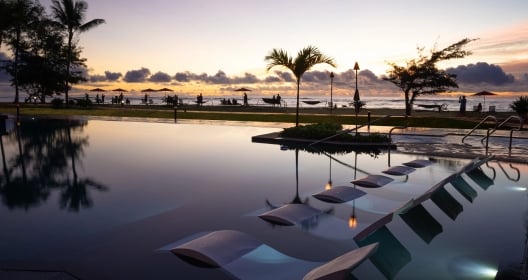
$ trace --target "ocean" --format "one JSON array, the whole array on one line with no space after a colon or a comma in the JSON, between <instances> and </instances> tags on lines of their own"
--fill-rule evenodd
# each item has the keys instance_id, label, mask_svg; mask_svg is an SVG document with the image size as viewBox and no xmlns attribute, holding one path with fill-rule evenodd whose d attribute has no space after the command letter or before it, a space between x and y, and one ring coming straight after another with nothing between
<instances>
[{"instance_id":1,"label":"ocean","mask_svg":"<svg viewBox=\"0 0 528 280\"><path fill-rule=\"evenodd\" d=\"M499 95L491 96L467 96L467 111L471 111L481 102L485 111L489 111L489 106L495 106L495 111L500 112L511 112L510 104L520 96L525 95L521 93L517 96L512 95L504 96ZM405 108L403 96L395 94L394 96L361 96L361 101L367 104L362 109L378 108L401 109ZM414 110L434 110L416 106L420 104L431 105L447 105L447 111L458 111L460 105L458 101L458 96L451 96L443 95L429 96L420 96L415 102ZM330 103L330 96L303 96L301 91L300 108L319 108L328 107ZM233 95L219 96L214 96L204 95L204 106L222 106L222 99L236 99L238 104L242 104L242 93L233 93ZM250 106L272 106L262 101L264 97L269 98L272 96L264 96L248 92L248 102ZM333 96L333 102L338 108L348 107L352 107L353 96ZM136 92L124 92L124 99L129 98L131 104L143 104L144 93ZM163 104L163 98L167 93L156 92L158 93L149 93L148 99L150 104ZM284 104L288 107L295 107L296 103L295 96L288 95L286 96L281 96ZM185 104L196 104L196 96L185 94L187 95L177 95ZM0 102L13 102L14 97L13 94L4 94L0 94ZM111 97L117 94L114 92L106 92L105 103L111 103ZM71 93L70 98L84 98L84 93ZM24 101L28 94L21 93L20 103ZM95 101L96 93L88 92L90 98ZM48 98L48 102L52 99Z\"/></svg>"}]
</instances>

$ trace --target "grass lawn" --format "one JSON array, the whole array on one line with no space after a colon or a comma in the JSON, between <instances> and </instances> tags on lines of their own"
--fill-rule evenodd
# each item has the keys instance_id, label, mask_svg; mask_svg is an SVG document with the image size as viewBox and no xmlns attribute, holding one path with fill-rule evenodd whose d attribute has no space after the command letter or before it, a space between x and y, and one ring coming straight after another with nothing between
<instances>
[{"instance_id":1,"label":"grass lawn","mask_svg":"<svg viewBox=\"0 0 528 280\"><path fill-rule=\"evenodd\" d=\"M145 118L162 118L173 119L176 114L177 119L225 120L236 121L269 122L295 123L295 108L277 108L262 106L239 107L209 106L189 106L178 108L176 112L172 107L156 105L152 106L138 105L129 106L107 105L95 105L88 108L81 108L76 106L56 109L47 104L20 104L20 114L28 116L99 116ZM389 115L391 116L375 123L375 125L390 126L398 126L407 123L412 127L451 128L461 128L465 129L474 127L485 115L474 112L469 112L462 116L457 112L443 112L418 110L413 112L412 116L406 119L404 115L404 110L390 109L364 109L358 114L357 121L361 125L367 122L369 111L372 120ZM349 108L334 109L332 113L327 108L300 108L299 123L337 123L345 125L356 124L355 112ZM0 112L4 114L16 114L16 106L11 103L0 103ZM501 112L493 114L500 120L506 118L514 113Z\"/></svg>"}]
</instances>

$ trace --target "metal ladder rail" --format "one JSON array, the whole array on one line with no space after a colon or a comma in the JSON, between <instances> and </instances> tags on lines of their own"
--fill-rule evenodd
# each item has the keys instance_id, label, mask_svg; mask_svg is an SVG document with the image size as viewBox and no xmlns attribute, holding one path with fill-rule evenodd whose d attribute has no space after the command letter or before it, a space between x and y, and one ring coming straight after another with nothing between
<instances>
[{"instance_id":1,"label":"metal ladder rail","mask_svg":"<svg viewBox=\"0 0 528 280\"><path fill-rule=\"evenodd\" d=\"M515 170L517 175L516 178L513 178L505 169L500 162L497 162L499 167L501 170L509 180L515 182L519 182L521 175L521 173L519 169L513 166L514 165L510 163L509 165L511 169Z\"/></svg>"},{"instance_id":2,"label":"metal ladder rail","mask_svg":"<svg viewBox=\"0 0 528 280\"><path fill-rule=\"evenodd\" d=\"M520 117L513 115L511 116L510 116L501 123L491 130L492 131L488 130L488 134L481 139L481 144L484 140L484 139L488 138L499 128L503 126L507 123L512 119L516 119L519 120L519 127L510 129L509 149L511 152L512 147L512 143L513 133L515 131L520 131L520 130L522 126L522 120Z\"/></svg>"},{"instance_id":3,"label":"metal ladder rail","mask_svg":"<svg viewBox=\"0 0 528 280\"><path fill-rule=\"evenodd\" d=\"M392 134L393 130L398 129L405 129L409 127L409 123L407 120L407 124L403 126L397 126L390 129L389 132L388 137L389 135L389 139L392 143ZM391 149L389 147L388 152L388 158L387 156L388 161L388 165L390 168L391 164L391 155L390 151Z\"/></svg>"},{"instance_id":4,"label":"metal ladder rail","mask_svg":"<svg viewBox=\"0 0 528 280\"><path fill-rule=\"evenodd\" d=\"M495 127L497 124L497 120L495 116L488 115L481 121L469 132L462 138L462 143L464 143L465 139L469 136L481 125L486 121L489 119L493 119L495 122ZM490 128L489 130L488 128L488 134L489 132Z\"/></svg>"},{"instance_id":5,"label":"metal ladder rail","mask_svg":"<svg viewBox=\"0 0 528 280\"><path fill-rule=\"evenodd\" d=\"M331 139L341 135L349 133L366 126L369 125L373 124L381 120L391 117L391 115L386 115L377 119L367 123L359 126L355 128L344 130L334 135L318 140L314 141L307 146L311 146Z\"/></svg>"}]
</instances>

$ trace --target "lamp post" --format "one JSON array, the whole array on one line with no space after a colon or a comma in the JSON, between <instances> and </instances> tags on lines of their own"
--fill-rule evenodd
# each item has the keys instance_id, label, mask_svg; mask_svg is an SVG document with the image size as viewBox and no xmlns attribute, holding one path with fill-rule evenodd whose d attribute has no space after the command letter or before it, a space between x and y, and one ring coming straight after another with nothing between
<instances>
[{"instance_id":1,"label":"lamp post","mask_svg":"<svg viewBox=\"0 0 528 280\"><path fill-rule=\"evenodd\" d=\"M333 92L332 94L333 84L334 74L332 71L330 74L331 85L330 83L331 87L330 88L331 97L330 106L330 111L332 114L333 106Z\"/></svg>"},{"instance_id":2,"label":"lamp post","mask_svg":"<svg viewBox=\"0 0 528 280\"><path fill-rule=\"evenodd\" d=\"M361 106L359 93L358 88L358 70L360 70L359 66L357 62L356 61L354 66L355 74L355 88L354 101L355 113L356 131L356 135L358 135L358 130L357 132L358 127L357 118L358 113Z\"/></svg>"}]
</instances>

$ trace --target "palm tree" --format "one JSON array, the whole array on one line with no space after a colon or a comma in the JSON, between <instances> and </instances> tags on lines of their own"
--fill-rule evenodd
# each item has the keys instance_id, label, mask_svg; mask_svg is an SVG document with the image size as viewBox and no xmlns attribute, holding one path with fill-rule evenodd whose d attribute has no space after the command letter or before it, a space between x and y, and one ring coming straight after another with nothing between
<instances>
[{"instance_id":1,"label":"palm tree","mask_svg":"<svg viewBox=\"0 0 528 280\"><path fill-rule=\"evenodd\" d=\"M70 78L70 66L72 61L73 37L77 32L81 33L89 30L101 24L105 23L105 19L94 19L84 23L86 11L88 7L87 1L79 0L80 1L72 0L53 0L51 8L57 23L63 28L67 30L68 36L67 47L68 51L67 60L65 88L65 99L67 106L69 103L68 95L69 87L68 83Z\"/></svg>"},{"instance_id":2,"label":"palm tree","mask_svg":"<svg viewBox=\"0 0 528 280\"><path fill-rule=\"evenodd\" d=\"M273 49L269 55L265 57L266 62L268 60L267 71L276 66L282 66L287 68L293 73L296 78L297 84L296 120L296 128L299 123L299 97L301 78L304 73L316 65L323 63L336 67L336 65L333 59L321 53L317 47L309 46L298 52L297 56L294 60L287 52L281 49Z\"/></svg>"}]
</instances>

